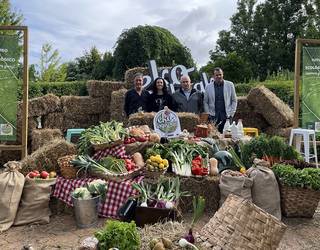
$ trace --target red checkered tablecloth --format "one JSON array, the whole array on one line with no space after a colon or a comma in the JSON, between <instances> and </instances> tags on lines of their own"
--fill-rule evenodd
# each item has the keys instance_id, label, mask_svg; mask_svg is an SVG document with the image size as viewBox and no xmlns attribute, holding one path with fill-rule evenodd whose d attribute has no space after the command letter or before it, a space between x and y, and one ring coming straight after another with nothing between
<instances>
[{"instance_id":1,"label":"red checkered tablecloth","mask_svg":"<svg viewBox=\"0 0 320 250\"><path fill-rule=\"evenodd\" d=\"M98 214L103 217L108 217L117 218L117 211L123 203L124 204L129 197L137 194L137 191L132 188L131 184L135 182L140 182L143 178L143 176L139 176L135 178L128 180L122 182L108 181L108 187L105 202L99 206ZM83 186L87 183L97 178L68 179L61 177L57 177L57 178L53 194L53 196L61 200L71 206L73 206L71 196L71 192L76 188Z\"/></svg>"},{"instance_id":2,"label":"red checkered tablecloth","mask_svg":"<svg viewBox=\"0 0 320 250\"><path fill-rule=\"evenodd\" d=\"M114 146L110 148L108 148L101 150L98 151L94 154L93 159L98 160L109 155L113 156L117 158L124 159L129 158L131 157L126 155L125 146L126 145L122 144L120 145Z\"/></svg>"}]
</instances>

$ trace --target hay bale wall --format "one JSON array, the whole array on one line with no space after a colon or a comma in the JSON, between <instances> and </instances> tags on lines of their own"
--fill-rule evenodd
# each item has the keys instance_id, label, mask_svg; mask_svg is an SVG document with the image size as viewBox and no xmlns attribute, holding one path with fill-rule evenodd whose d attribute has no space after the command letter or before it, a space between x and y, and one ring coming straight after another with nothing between
<instances>
[{"instance_id":1,"label":"hay bale wall","mask_svg":"<svg viewBox=\"0 0 320 250\"><path fill-rule=\"evenodd\" d=\"M149 71L147 67L137 67L130 69L125 72L125 77L124 79L126 87L127 88L129 89L133 87L133 82L135 74L140 73L142 73L144 75L148 75L149 73Z\"/></svg>"},{"instance_id":2,"label":"hay bale wall","mask_svg":"<svg viewBox=\"0 0 320 250\"><path fill-rule=\"evenodd\" d=\"M288 139L289 139L291 131L293 127L281 128L267 127L269 128L266 128L265 132L266 134L274 136L275 135L287 138Z\"/></svg>"},{"instance_id":3,"label":"hay bale wall","mask_svg":"<svg viewBox=\"0 0 320 250\"><path fill-rule=\"evenodd\" d=\"M87 96L62 96L61 98L62 110L66 117L70 117L71 118L75 115L79 115L84 116L90 114L99 114L109 107L105 106L105 104L106 104L103 98L94 98Z\"/></svg>"},{"instance_id":4,"label":"hay bale wall","mask_svg":"<svg viewBox=\"0 0 320 250\"><path fill-rule=\"evenodd\" d=\"M61 105L60 98L52 94L48 94L46 95L41 97L35 98L29 100L29 106L28 113L29 117L34 117L41 116L57 111L61 109Z\"/></svg>"},{"instance_id":5,"label":"hay bale wall","mask_svg":"<svg viewBox=\"0 0 320 250\"><path fill-rule=\"evenodd\" d=\"M125 116L123 108L124 108L124 98L127 91L127 89L119 89L121 90L113 91L111 95L110 110L110 119L122 122L126 122L127 120L126 116Z\"/></svg>"},{"instance_id":6,"label":"hay bale wall","mask_svg":"<svg viewBox=\"0 0 320 250\"><path fill-rule=\"evenodd\" d=\"M32 131L32 152L36 151L38 149L51 141L55 139L62 139L63 135L60 129L36 129Z\"/></svg>"},{"instance_id":7,"label":"hay bale wall","mask_svg":"<svg viewBox=\"0 0 320 250\"><path fill-rule=\"evenodd\" d=\"M251 89L247 97L249 104L253 107L256 112L261 114L272 127L277 128L285 127L289 127L293 125L293 118L294 114L288 105L287 105L279 98L272 92L264 86L260 86L255 88Z\"/></svg>"},{"instance_id":8,"label":"hay bale wall","mask_svg":"<svg viewBox=\"0 0 320 250\"><path fill-rule=\"evenodd\" d=\"M90 97L96 98L98 97L102 97L110 101L111 97L111 93L120 89L125 88L125 82L103 81L92 80L87 82L87 89Z\"/></svg>"}]
</instances>

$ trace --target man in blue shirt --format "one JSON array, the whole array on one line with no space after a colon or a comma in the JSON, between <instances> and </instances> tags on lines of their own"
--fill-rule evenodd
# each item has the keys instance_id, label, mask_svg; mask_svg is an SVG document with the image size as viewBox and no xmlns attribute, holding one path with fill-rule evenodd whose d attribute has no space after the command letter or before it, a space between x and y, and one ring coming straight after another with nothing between
<instances>
[{"instance_id":1,"label":"man in blue shirt","mask_svg":"<svg viewBox=\"0 0 320 250\"><path fill-rule=\"evenodd\" d=\"M213 122L217 125L219 133L222 133L224 125L227 119L231 120L234 115L236 111L237 105L237 98L234 85L232 82L223 79L223 72L221 68L215 68L213 71L213 77L210 84L207 85L205 89L204 100L204 111L209 114L209 121Z\"/></svg>"},{"instance_id":2,"label":"man in blue shirt","mask_svg":"<svg viewBox=\"0 0 320 250\"><path fill-rule=\"evenodd\" d=\"M127 116L140 111L146 111L147 109L146 105L147 103L148 96L150 95L149 92L143 89L143 74L141 73L137 73L134 77L134 88L130 90L128 90L125 96L125 99L124 110Z\"/></svg>"}]
</instances>

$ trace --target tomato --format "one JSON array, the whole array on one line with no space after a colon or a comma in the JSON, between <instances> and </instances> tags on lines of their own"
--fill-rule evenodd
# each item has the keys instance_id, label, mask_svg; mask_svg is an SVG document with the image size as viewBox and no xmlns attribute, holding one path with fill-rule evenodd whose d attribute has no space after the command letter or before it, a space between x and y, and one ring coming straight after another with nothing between
<instances>
[{"instance_id":1,"label":"tomato","mask_svg":"<svg viewBox=\"0 0 320 250\"><path fill-rule=\"evenodd\" d=\"M39 174L41 173L37 170L36 170L31 171L37 174Z\"/></svg>"},{"instance_id":2,"label":"tomato","mask_svg":"<svg viewBox=\"0 0 320 250\"><path fill-rule=\"evenodd\" d=\"M43 179L47 179L49 177L49 173L46 171L42 171L40 175L41 178Z\"/></svg>"},{"instance_id":3,"label":"tomato","mask_svg":"<svg viewBox=\"0 0 320 250\"><path fill-rule=\"evenodd\" d=\"M29 178L33 178L36 177L34 172L30 172L28 175Z\"/></svg>"},{"instance_id":4,"label":"tomato","mask_svg":"<svg viewBox=\"0 0 320 250\"><path fill-rule=\"evenodd\" d=\"M135 143L136 141L136 139L132 137L130 140L130 143Z\"/></svg>"}]
</instances>

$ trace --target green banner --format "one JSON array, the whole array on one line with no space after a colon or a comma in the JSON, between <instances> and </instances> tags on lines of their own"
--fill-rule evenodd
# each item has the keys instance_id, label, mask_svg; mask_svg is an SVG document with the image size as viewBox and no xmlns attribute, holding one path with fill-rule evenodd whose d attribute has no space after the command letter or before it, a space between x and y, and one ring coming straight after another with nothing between
<instances>
[{"instance_id":1,"label":"green banner","mask_svg":"<svg viewBox=\"0 0 320 250\"><path fill-rule=\"evenodd\" d=\"M301 124L300 124L303 128L307 128L314 129L315 122L320 122L320 47L303 47L303 59L302 72L301 105Z\"/></svg>"},{"instance_id":2,"label":"green banner","mask_svg":"<svg viewBox=\"0 0 320 250\"><path fill-rule=\"evenodd\" d=\"M21 53L21 48L19 45L19 39L17 35L0 35L0 141L15 141L17 134L17 92L20 81L18 77L19 67L19 61Z\"/></svg>"}]
</instances>

